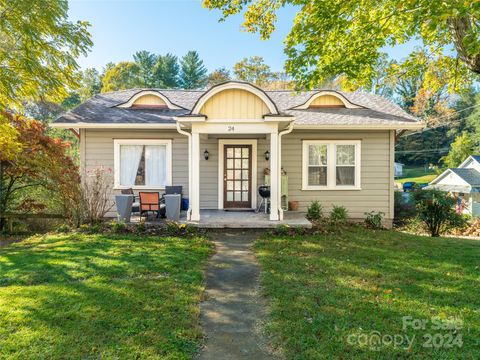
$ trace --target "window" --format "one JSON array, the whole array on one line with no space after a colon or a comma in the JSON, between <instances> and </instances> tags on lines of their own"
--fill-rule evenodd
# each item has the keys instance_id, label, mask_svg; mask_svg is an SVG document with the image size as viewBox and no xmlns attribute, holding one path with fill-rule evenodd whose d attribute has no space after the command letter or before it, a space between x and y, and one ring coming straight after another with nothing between
<instances>
[{"instance_id":1,"label":"window","mask_svg":"<svg viewBox=\"0 0 480 360\"><path fill-rule=\"evenodd\" d=\"M114 140L115 188L131 188L160 189L171 184L171 140Z\"/></svg>"},{"instance_id":2,"label":"window","mask_svg":"<svg viewBox=\"0 0 480 360\"><path fill-rule=\"evenodd\" d=\"M341 140L335 141L321 141L311 140L303 142L303 172L302 189L307 190L327 190L332 189L337 190L346 189L344 190L360 189L360 141L345 141Z\"/></svg>"}]
</instances>

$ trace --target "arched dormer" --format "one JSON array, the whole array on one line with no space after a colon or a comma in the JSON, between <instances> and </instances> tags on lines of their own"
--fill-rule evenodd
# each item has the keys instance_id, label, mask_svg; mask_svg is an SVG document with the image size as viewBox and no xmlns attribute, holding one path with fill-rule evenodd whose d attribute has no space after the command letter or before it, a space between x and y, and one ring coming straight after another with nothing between
<instances>
[{"instance_id":1,"label":"arched dormer","mask_svg":"<svg viewBox=\"0 0 480 360\"><path fill-rule=\"evenodd\" d=\"M203 115L210 119L261 119L266 115L278 115L278 110L273 102L264 91L248 83L236 82L227 82L213 87L200 97L192 110L191 115Z\"/></svg>"},{"instance_id":2,"label":"arched dormer","mask_svg":"<svg viewBox=\"0 0 480 360\"><path fill-rule=\"evenodd\" d=\"M128 101L117 106L117 107L122 108L157 108L180 109L182 108L170 102L168 98L159 92L152 90L144 90L137 93L131 97Z\"/></svg>"},{"instance_id":3,"label":"arched dormer","mask_svg":"<svg viewBox=\"0 0 480 360\"><path fill-rule=\"evenodd\" d=\"M347 98L341 94L335 91L331 91L323 90L325 91L320 91L311 96L305 103L299 106L295 107L295 109L300 109L323 108L362 108L362 107L351 102Z\"/></svg>"}]
</instances>

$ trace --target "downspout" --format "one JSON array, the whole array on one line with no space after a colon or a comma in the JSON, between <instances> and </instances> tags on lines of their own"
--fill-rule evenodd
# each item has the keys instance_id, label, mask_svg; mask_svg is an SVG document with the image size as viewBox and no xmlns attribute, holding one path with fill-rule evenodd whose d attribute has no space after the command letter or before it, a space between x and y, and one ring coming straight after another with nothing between
<instances>
[{"instance_id":1,"label":"downspout","mask_svg":"<svg viewBox=\"0 0 480 360\"><path fill-rule=\"evenodd\" d=\"M292 120L286 129L279 132L278 137L278 174L277 174L279 181L279 185L278 198L277 205L278 203L279 220L283 220L283 210L281 204L281 183L282 161L282 137L283 135L291 133L293 130L293 120Z\"/></svg>"},{"instance_id":2,"label":"downspout","mask_svg":"<svg viewBox=\"0 0 480 360\"><path fill-rule=\"evenodd\" d=\"M192 137L191 133L183 130L181 128L181 124L177 120L176 124L177 130L180 134L187 136L188 140L188 184L189 198L191 197L192 181L191 182L192 170L192 163L191 159L192 153L191 145L192 141L191 142ZM189 200L189 207L187 211L187 220L190 220L191 216L191 203Z\"/></svg>"}]
</instances>

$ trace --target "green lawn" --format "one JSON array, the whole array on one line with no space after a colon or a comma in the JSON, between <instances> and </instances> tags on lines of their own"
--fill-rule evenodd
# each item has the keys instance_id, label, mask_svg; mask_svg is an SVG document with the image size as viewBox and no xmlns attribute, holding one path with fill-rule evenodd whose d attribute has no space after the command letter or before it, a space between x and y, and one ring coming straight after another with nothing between
<instances>
[{"instance_id":1,"label":"green lawn","mask_svg":"<svg viewBox=\"0 0 480 360\"><path fill-rule=\"evenodd\" d=\"M447 238L431 238L409 235L393 231L372 231L354 227L338 235L286 236L266 236L257 242L255 248L263 270L261 279L264 293L269 301L270 313L267 328L276 345L283 349L287 359L391 359L395 358L456 359L479 359L480 353L480 241ZM404 315L425 323L425 329L413 330L408 322L406 330L402 329ZM436 317L442 319L441 324L452 328L460 319L464 324L458 331L432 329ZM435 336L434 343L429 341L428 335ZM394 336L398 345L392 345Z\"/></svg>"},{"instance_id":2,"label":"green lawn","mask_svg":"<svg viewBox=\"0 0 480 360\"><path fill-rule=\"evenodd\" d=\"M404 167L403 172L403 177L394 180L401 183L409 182L424 183L428 183L434 179L437 175L433 171L429 169L425 169L424 167L414 167L408 168Z\"/></svg>"},{"instance_id":3,"label":"green lawn","mask_svg":"<svg viewBox=\"0 0 480 360\"><path fill-rule=\"evenodd\" d=\"M72 234L31 238L23 242L0 248L0 358L19 359L176 359L192 358L202 341L202 333L198 322L199 314L199 303L203 289L203 271L212 249L204 238L164 238L127 235L117 236Z\"/></svg>"}]
</instances>

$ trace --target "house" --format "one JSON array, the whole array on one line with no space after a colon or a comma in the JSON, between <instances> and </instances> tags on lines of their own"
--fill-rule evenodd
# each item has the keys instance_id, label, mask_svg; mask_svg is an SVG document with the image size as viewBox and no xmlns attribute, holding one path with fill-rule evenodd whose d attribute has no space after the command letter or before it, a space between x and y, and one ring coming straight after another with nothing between
<instances>
[{"instance_id":1,"label":"house","mask_svg":"<svg viewBox=\"0 0 480 360\"><path fill-rule=\"evenodd\" d=\"M399 177L403 176L403 170L404 164L396 162L394 164L394 175L395 177Z\"/></svg>"},{"instance_id":2,"label":"house","mask_svg":"<svg viewBox=\"0 0 480 360\"><path fill-rule=\"evenodd\" d=\"M269 219L275 221L283 219L284 208L281 204L281 173L288 177L287 185L288 200L298 201L300 211L305 211L312 200L319 200L327 211L334 205L346 206L352 218L361 219L368 211L383 211L387 221L393 220L394 149L395 133L400 130L421 128L422 124L394 104L377 95L324 90L302 92L284 91L265 91L249 83L231 81L214 86L207 90L135 89L99 94L57 119L53 127L78 129L80 140L81 175L98 166L113 168L111 183L112 195L125 188L159 190L170 184L182 185L190 205L187 215L190 221L199 221L204 209L255 209L260 201L257 188L265 182L265 173L270 174L271 208Z\"/></svg>"},{"instance_id":3,"label":"house","mask_svg":"<svg viewBox=\"0 0 480 360\"><path fill-rule=\"evenodd\" d=\"M462 205L464 213L474 216L480 216L480 155L472 155L460 164L458 168L449 168L432 181L426 189L434 189L446 191L458 197L464 205Z\"/></svg>"}]
</instances>

